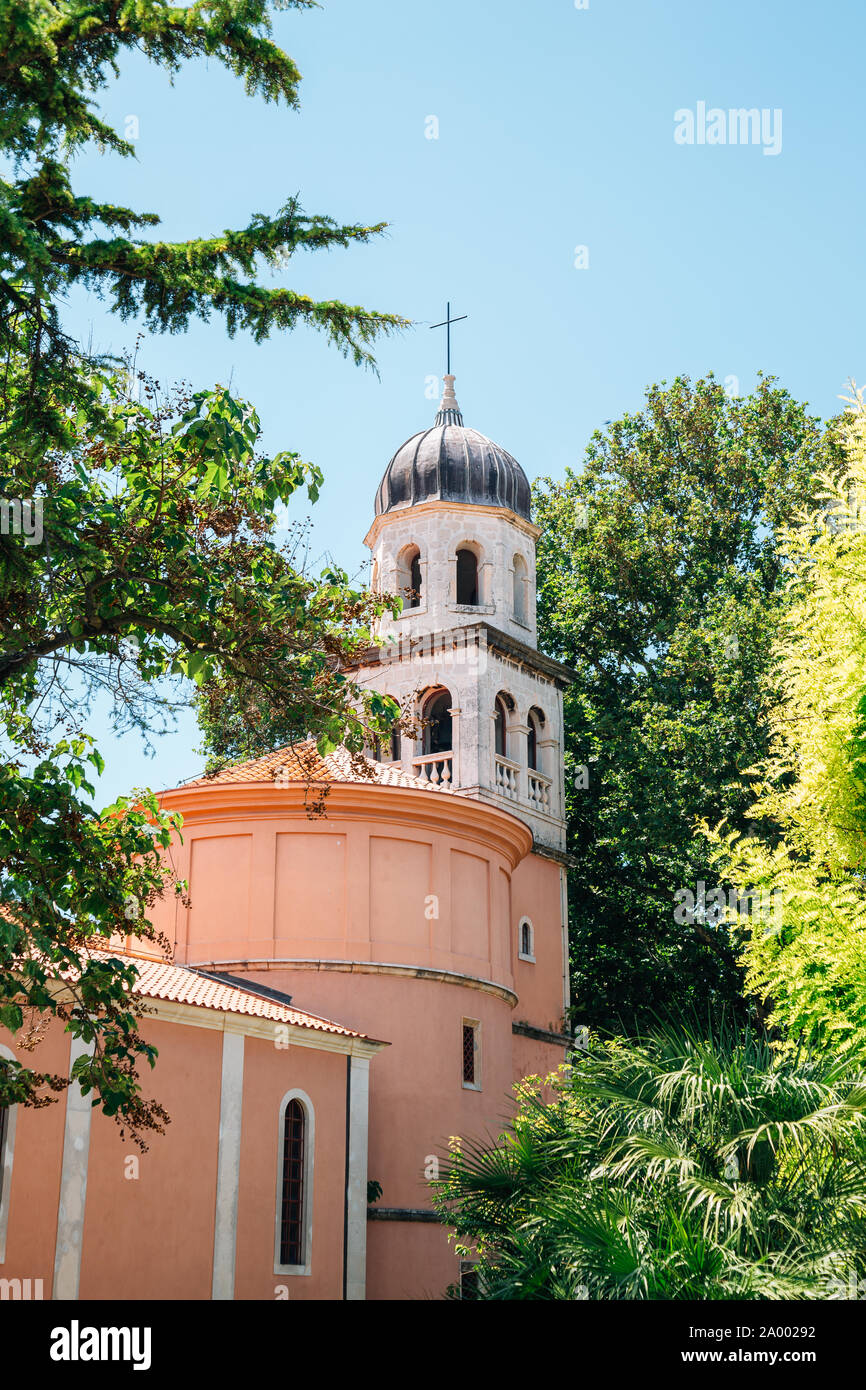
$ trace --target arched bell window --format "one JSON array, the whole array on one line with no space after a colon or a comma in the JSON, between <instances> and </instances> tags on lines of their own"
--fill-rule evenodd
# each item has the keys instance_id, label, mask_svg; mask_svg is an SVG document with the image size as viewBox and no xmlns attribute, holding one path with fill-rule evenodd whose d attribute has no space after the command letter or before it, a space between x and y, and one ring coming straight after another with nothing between
<instances>
[{"instance_id":1,"label":"arched bell window","mask_svg":"<svg viewBox=\"0 0 866 1390\"><path fill-rule=\"evenodd\" d=\"M396 722L392 729L387 743L383 751L385 755L392 763L401 760L401 734L398 726ZM386 698L392 699L396 705L400 703L394 696L390 695Z\"/></svg>"},{"instance_id":2,"label":"arched bell window","mask_svg":"<svg viewBox=\"0 0 866 1390\"><path fill-rule=\"evenodd\" d=\"M420 607L422 587L422 580L420 554L417 550L411 559L410 568L410 590L409 607L414 608Z\"/></svg>"},{"instance_id":3,"label":"arched bell window","mask_svg":"<svg viewBox=\"0 0 866 1390\"><path fill-rule=\"evenodd\" d=\"M419 548L415 545L409 545L402 550L398 558L397 571L397 589L406 609L415 609L421 605L422 595L422 574Z\"/></svg>"},{"instance_id":4,"label":"arched bell window","mask_svg":"<svg viewBox=\"0 0 866 1390\"><path fill-rule=\"evenodd\" d=\"M528 722L527 749L527 763L530 770L541 771L538 743L545 720L544 714L538 708L534 708L529 711Z\"/></svg>"},{"instance_id":5,"label":"arched bell window","mask_svg":"<svg viewBox=\"0 0 866 1390\"><path fill-rule=\"evenodd\" d=\"M461 547L456 554L457 603L463 605L474 606L479 603L478 589L478 560L474 551L467 547Z\"/></svg>"},{"instance_id":6,"label":"arched bell window","mask_svg":"<svg viewBox=\"0 0 866 1390\"><path fill-rule=\"evenodd\" d=\"M452 705L452 697L450 691L442 690L435 693L426 704L424 712L424 753L431 755L452 751L452 717L450 712Z\"/></svg>"},{"instance_id":7,"label":"arched bell window","mask_svg":"<svg viewBox=\"0 0 866 1390\"><path fill-rule=\"evenodd\" d=\"M503 757L507 756L507 713L504 700L498 695L495 702L494 717L494 745L496 754Z\"/></svg>"}]
</instances>

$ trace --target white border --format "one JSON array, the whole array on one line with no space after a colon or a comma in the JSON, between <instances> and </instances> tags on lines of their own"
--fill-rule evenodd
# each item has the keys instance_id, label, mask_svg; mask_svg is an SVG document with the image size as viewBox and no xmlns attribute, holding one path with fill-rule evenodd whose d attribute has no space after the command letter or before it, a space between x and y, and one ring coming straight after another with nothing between
<instances>
[{"instance_id":1,"label":"white border","mask_svg":"<svg viewBox=\"0 0 866 1390\"><path fill-rule=\"evenodd\" d=\"M462 1088L477 1091L482 1091L481 1077L482 1073L482 1041L481 1037L482 1027L480 1020L463 1017L461 1027L461 1042L460 1059ZM474 1082L467 1082L463 1077L463 1031L464 1026L471 1026L474 1031L475 1053Z\"/></svg>"},{"instance_id":2,"label":"white border","mask_svg":"<svg viewBox=\"0 0 866 1390\"><path fill-rule=\"evenodd\" d=\"M14 1105L7 1108L6 1130L2 1154L2 1182L0 1182L0 1264L5 1263L7 1231L10 1206L15 1134L18 1106ZM14 1053L4 1045L0 1044L0 1055L10 1061L16 1061Z\"/></svg>"},{"instance_id":3,"label":"white border","mask_svg":"<svg viewBox=\"0 0 866 1390\"><path fill-rule=\"evenodd\" d=\"M234 1300L235 1294L236 1259L243 1108L244 1056L245 1039L241 1032L225 1031L223 1035L221 1073L216 1196L215 1203L212 1279L212 1300Z\"/></svg>"},{"instance_id":4,"label":"white border","mask_svg":"<svg viewBox=\"0 0 866 1390\"><path fill-rule=\"evenodd\" d=\"M524 915L520 920L518 924L518 958L529 963L536 963L535 946L535 930L532 921L529 917ZM522 949L523 929L524 925L528 925L530 934L530 954L524 953Z\"/></svg>"}]
</instances>

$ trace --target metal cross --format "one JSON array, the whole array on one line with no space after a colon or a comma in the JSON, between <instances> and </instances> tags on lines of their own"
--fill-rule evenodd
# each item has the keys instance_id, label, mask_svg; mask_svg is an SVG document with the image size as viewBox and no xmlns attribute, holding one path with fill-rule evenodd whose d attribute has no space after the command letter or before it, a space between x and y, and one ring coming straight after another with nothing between
<instances>
[{"instance_id":1,"label":"metal cross","mask_svg":"<svg viewBox=\"0 0 866 1390\"><path fill-rule=\"evenodd\" d=\"M451 375L451 361L450 350L451 346L450 333L451 324L460 321L469 317L468 315L463 315L453 319L450 314L450 302L448 302L446 308L446 320L434 325L430 325L431 329L446 326L447 332L446 336L447 346L447 373Z\"/></svg>"}]
</instances>

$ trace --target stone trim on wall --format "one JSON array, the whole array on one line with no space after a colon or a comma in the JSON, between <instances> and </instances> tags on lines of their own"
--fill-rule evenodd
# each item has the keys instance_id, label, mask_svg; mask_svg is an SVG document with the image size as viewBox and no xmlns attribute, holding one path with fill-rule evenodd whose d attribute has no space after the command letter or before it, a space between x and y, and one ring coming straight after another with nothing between
<instances>
[{"instance_id":1,"label":"stone trim on wall","mask_svg":"<svg viewBox=\"0 0 866 1390\"><path fill-rule=\"evenodd\" d=\"M490 980L446 970L393 963L321 958L263 958L255 960L195 963L195 968L244 970L248 971L287 970L315 970L362 974L381 974L452 984L481 991L502 999L514 1008L519 998L513 990ZM376 1051L386 1044L378 1043L369 1050ZM358 1055L365 1055L359 1046ZM344 1047L338 1050L354 1050Z\"/></svg>"},{"instance_id":2,"label":"stone trim on wall","mask_svg":"<svg viewBox=\"0 0 866 1390\"><path fill-rule=\"evenodd\" d=\"M62 1161L59 1196L52 1299L57 1300L77 1300L79 1292L91 1124L93 1110L91 1098L83 1096L79 1084L72 1081L67 1091ZM73 1038L70 1045L69 1072L79 1056L93 1054L94 1042L85 1043L81 1040Z\"/></svg>"},{"instance_id":3,"label":"stone trim on wall","mask_svg":"<svg viewBox=\"0 0 866 1390\"><path fill-rule=\"evenodd\" d=\"M574 1038L570 1035L539 1028L524 1022L513 1021L511 1027L513 1034L518 1034L542 1042L572 1048L574 1043Z\"/></svg>"}]
</instances>

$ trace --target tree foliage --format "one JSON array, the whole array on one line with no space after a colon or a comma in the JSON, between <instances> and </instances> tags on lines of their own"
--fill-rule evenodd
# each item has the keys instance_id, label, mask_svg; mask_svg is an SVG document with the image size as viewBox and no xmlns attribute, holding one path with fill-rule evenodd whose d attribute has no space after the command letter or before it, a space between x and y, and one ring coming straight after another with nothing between
<instances>
[{"instance_id":1,"label":"tree foliage","mask_svg":"<svg viewBox=\"0 0 866 1390\"><path fill-rule=\"evenodd\" d=\"M243 80L248 93L297 107L300 75L293 61L270 39L272 8L310 8L308 0L202 0L185 7L154 0L11 0L0 9L0 149L14 171L0 179L0 346L25 344L39 381L27 407L44 425L61 426L62 402L54 402L55 419L47 388L77 366L78 353L63 331L57 299L71 285L80 284L107 298L122 318L141 317L148 328L177 332L217 311L231 334L242 328L259 340L307 321L357 362L372 362L371 345L379 335L398 329L405 320L333 300L317 301L284 287L268 288L255 279L260 266L278 267L299 250L318 250L364 242L382 231L385 225L341 225L329 217L303 213L294 195L273 215L255 214L244 228L177 243L153 239L159 215L98 200L73 188L71 158L82 146L93 142L121 157L134 157L134 147L101 118L96 99L127 53L138 50L172 76L188 61L202 57L220 62ZM80 393L83 383L74 375L74 390Z\"/></svg>"},{"instance_id":2,"label":"tree foliage","mask_svg":"<svg viewBox=\"0 0 866 1390\"><path fill-rule=\"evenodd\" d=\"M554 1104L542 1104L537 1086L524 1085L517 1117L495 1144L453 1140L450 1162L435 1186L435 1202L465 1250L477 1250L480 1297L491 1299L691 1300L851 1298L866 1268L866 1082L860 1055L780 1057L765 1037L722 1024L712 1027L659 1025L645 1036L594 1043L560 1072Z\"/></svg>"},{"instance_id":3,"label":"tree foliage","mask_svg":"<svg viewBox=\"0 0 866 1390\"><path fill-rule=\"evenodd\" d=\"M8 0L0 18L0 499L41 509L39 536L0 526L0 720L5 746L0 778L0 1020L30 1046L52 1015L94 1050L75 1064L83 1089L136 1135L164 1124L165 1111L142 1102L136 1064L156 1058L137 1027L131 967L109 949L119 936L150 937L147 906L175 884L165 850L171 825L147 791L99 811L91 777L103 764L85 729L93 695L109 694L117 727L154 731L185 690L200 690L205 713L234 712L220 752L226 755L257 727L257 702L279 711L288 732L356 747L392 722L397 709L383 697L367 698L339 670L370 639L370 622L386 600L359 593L340 572L313 579L278 535L278 511L303 491L314 501L322 480L318 470L287 449L267 458L260 450L260 423L254 409L222 389L164 392L142 373L88 354L66 332L61 308L70 287L83 286L153 331L177 332L217 312L230 333L243 329L257 339L309 323L357 363L371 363L374 340L403 326L401 318L260 283L260 277L296 254L365 242L384 225L345 225L303 212L294 194L272 215L255 214L243 228L174 244L156 239L157 214L99 201L73 186L74 155L89 142L127 158L135 152L99 114L101 91L129 53L141 52L173 77L192 58L218 60L243 80L248 93L296 106L299 75L292 59L272 42L267 0L201 0L184 8L157 0ZM69 1079L0 1058L0 1103L42 1104Z\"/></svg>"},{"instance_id":4,"label":"tree foliage","mask_svg":"<svg viewBox=\"0 0 866 1390\"><path fill-rule=\"evenodd\" d=\"M814 1045L866 1044L866 629L866 411L860 392L850 400L840 433L845 460L843 473L824 477L819 506L801 513L781 534L780 548L787 565L789 601L773 651L773 672L779 698L769 714L772 740L768 756L754 768L752 817L755 832L746 838L724 824L706 832L721 871L737 882L759 885L764 895L775 895L779 910L771 927L750 933L744 949L748 986L767 1001L770 1018L791 1047L806 1038Z\"/></svg>"},{"instance_id":5,"label":"tree foliage","mask_svg":"<svg viewBox=\"0 0 866 1390\"><path fill-rule=\"evenodd\" d=\"M535 488L534 515L542 530L538 557L540 646L576 669L578 679L565 696L568 842L575 861L569 880L573 996L576 1021L604 1027L648 1021L673 996L685 1007L737 1002L742 984L728 934L701 920L679 927L673 917L675 891L714 881L708 846L694 837L695 818L704 815L745 831L751 798L746 772L768 747L772 644L784 599L779 529L814 493L818 471L836 456L819 423L770 378L761 378L753 395L731 399L711 376L693 383L684 378L648 389L645 406L592 436L582 473L568 472L562 484L543 479Z\"/></svg>"}]
</instances>

